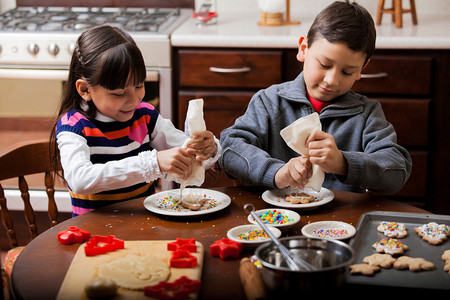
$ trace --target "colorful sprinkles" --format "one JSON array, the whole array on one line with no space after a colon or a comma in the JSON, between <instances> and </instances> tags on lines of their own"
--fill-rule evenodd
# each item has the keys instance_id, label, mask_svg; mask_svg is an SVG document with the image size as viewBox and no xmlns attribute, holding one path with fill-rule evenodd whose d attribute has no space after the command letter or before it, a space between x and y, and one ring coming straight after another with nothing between
<instances>
[{"instance_id":1,"label":"colorful sprinkles","mask_svg":"<svg viewBox=\"0 0 450 300\"><path fill-rule=\"evenodd\" d=\"M257 214L263 223L273 225L277 225L286 224L294 221L294 219L289 217L289 216L284 214L279 211L275 210L268 210L267 212Z\"/></svg>"},{"instance_id":2,"label":"colorful sprinkles","mask_svg":"<svg viewBox=\"0 0 450 300\"><path fill-rule=\"evenodd\" d=\"M268 239L269 237L267 233L262 229L253 229L255 230L251 230L246 233L242 233L237 236L238 239L247 241L251 241L264 239Z\"/></svg>"},{"instance_id":3,"label":"colorful sprinkles","mask_svg":"<svg viewBox=\"0 0 450 300\"><path fill-rule=\"evenodd\" d=\"M189 209L183 208L180 201L172 196L169 195L162 198L160 198L156 199L156 206L160 209L181 212L189 211ZM206 210L211 209L220 205L220 202L210 197L208 197L206 203L202 205L203 206L199 209L202 211Z\"/></svg>"},{"instance_id":4,"label":"colorful sprinkles","mask_svg":"<svg viewBox=\"0 0 450 300\"><path fill-rule=\"evenodd\" d=\"M390 222L384 221L380 223L380 226L384 234L390 237L397 236L404 236L405 234L406 228L404 224L395 222Z\"/></svg>"},{"instance_id":5,"label":"colorful sprinkles","mask_svg":"<svg viewBox=\"0 0 450 300\"><path fill-rule=\"evenodd\" d=\"M311 234L313 237L324 238L341 238L347 236L348 234L347 230L343 229L314 229Z\"/></svg>"},{"instance_id":6,"label":"colorful sprinkles","mask_svg":"<svg viewBox=\"0 0 450 300\"><path fill-rule=\"evenodd\" d=\"M449 230L450 230L449 226L448 226L444 224L438 224L435 222L430 222L430 223L420 226L419 228L422 234L426 237L443 239L447 237L449 234Z\"/></svg>"}]
</instances>

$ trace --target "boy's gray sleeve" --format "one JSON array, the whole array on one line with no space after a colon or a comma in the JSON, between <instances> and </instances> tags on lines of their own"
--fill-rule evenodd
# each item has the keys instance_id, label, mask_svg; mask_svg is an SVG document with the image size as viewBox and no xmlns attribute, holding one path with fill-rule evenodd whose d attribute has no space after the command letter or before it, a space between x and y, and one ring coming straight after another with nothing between
<instances>
[{"instance_id":1,"label":"boy's gray sleeve","mask_svg":"<svg viewBox=\"0 0 450 300\"><path fill-rule=\"evenodd\" d=\"M222 131L220 136L220 140L222 147L222 154L219 160L219 164L228 175L242 181L255 185L262 185L274 188L274 178L277 171L284 165L283 161L273 158L268 154L270 117L263 101L262 102L257 93L250 102L245 114L237 119L234 125Z\"/></svg>"},{"instance_id":2,"label":"boy's gray sleeve","mask_svg":"<svg viewBox=\"0 0 450 300\"><path fill-rule=\"evenodd\" d=\"M348 162L348 174L343 183L359 186L372 191L384 194L392 194L398 192L403 186L409 177L412 169L412 161L409 153L405 148L397 144L397 136L394 127L385 118L381 105L375 105L371 111L366 124L363 134L363 152L349 151L341 151Z\"/></svg>"}]
</instances>

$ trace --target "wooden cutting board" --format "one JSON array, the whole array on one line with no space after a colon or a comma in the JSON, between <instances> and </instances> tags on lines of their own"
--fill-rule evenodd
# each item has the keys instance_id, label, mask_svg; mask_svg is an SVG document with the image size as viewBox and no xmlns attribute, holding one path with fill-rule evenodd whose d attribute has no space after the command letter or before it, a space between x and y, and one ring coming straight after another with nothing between
<instances>
[{"instance_id":1,"label":"wooden cutting board","mask_svg":"<svg viewBox=\"0 0 450 300\"><path fill-rule=\"evenodd\" d=\"M98 267L102 264L107 263L119 257L122 257L132 253L137 254L144 254L151 255L165 262L169 265L169 260L173 252L167 250L167 244L173 240L154 240L152 241L124 241L124 248L104 254L93 256L86 256L84 250L85 244L80 246L70 266L58 293L57 300L74 299L89 299L84 292L85 285L94 277ZM204 250L203 245L196 240L197 252L191 254L197 257L198 265L192 268L170 268L170 275L168 281L172 282L184 275L193 280L200 279L202 270ZM150 298L145 296L143 291L137 291L121 288L119 287L117 295L113 299L142 299L149 300ZM194 294L192 299L196 299L198 294Z\"/></svg>"}]
</instances>

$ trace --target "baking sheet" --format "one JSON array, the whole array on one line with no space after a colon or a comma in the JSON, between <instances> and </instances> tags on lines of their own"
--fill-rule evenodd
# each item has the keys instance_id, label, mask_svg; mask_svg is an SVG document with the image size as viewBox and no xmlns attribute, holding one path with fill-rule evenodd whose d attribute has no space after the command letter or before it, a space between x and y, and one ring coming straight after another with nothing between
<instances>
[{"instance_id":1,"label":"baking sheet","mask_svg":"<svg viewBox=\"0 0 450 300\"><path fill-rule=\"evenodd\" d=\"M414 228L433 221L439 224L445 224L450 226L450 216L446 215L404 213L396 212L380 212L376 211L362 215L358 223L356 234L348 243L355 250L355 257L353 264L361 263L364 257L377 252L372 248L372 244L386 237L383 233L377 231L377 227L381 221L403 223L406 227L408 232L407 236L399 240L408 246L408 250L405 251L403 255L414 257L421 257L434 263L435 269L431 271L412 272L407 269L403 270L398 270L393 268L387 269L383 268L372 276L354 275L347 272L346 283L353 284L376 285L394 287L429 289L446 290L450 290L450 274L443 270L444 266L444 262L441 257L445 250L450 249L450 239L439 245L434 246L423 240L414 230Z\"/></svg>"}]
</instances>

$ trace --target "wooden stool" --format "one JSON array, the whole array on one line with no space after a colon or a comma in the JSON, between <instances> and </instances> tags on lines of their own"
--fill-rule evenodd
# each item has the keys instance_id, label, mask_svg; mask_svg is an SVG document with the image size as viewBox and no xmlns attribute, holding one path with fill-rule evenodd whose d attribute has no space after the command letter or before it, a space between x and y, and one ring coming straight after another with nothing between
<instances>
[{"instance_id":1,"label":"wooden stool","mask_svg":"<svg viewBox=\"0 0 450 300\"><path fill-rule=\"evenodd\" d=\"M397 28L402 28L402 13L412 13L412 20L414 25L417 25L417 18L415 6L415 0L409 0L410 4L410 9L402 9L402 0L392 0L393 4L393 7L389 9L384 9L385 0L379 0L377 14L376 24L380 26L383 13L388 13L392 14L392 21L395 22Z\"/></svg>"}]
</instances>

